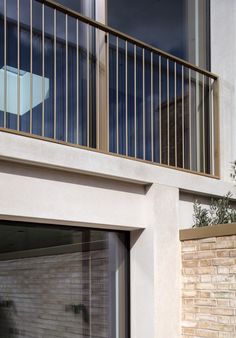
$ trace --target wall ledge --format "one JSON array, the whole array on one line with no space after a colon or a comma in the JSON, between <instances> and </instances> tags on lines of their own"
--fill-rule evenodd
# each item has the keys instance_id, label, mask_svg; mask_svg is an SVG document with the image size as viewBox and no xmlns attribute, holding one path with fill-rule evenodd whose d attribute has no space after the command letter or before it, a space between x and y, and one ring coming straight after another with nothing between
<instances>
[{"instance_id":1,"label":"wall ledge","mask_svg":"<svg viewBox=\"0 0 236 338\"><path fill-rule=\"evenodd\" d=\"M209 226L202 227L198 228L194 228L181 230L179 231L179 235L180 241L195 240L213 237L221 237L225 236L236 235L236 223L232 223L228 224L224 224Z\"/></svg>"},{"instance_id":2,"label":"wall ledge","mask_svg":"<svg viewBox=\"0 0 236 338\"><path fill-rule=\"evenodd\" d=\"M185 192L204 195L212 197L219 197L227 194L228 190L232 192L232 199L236 201L236 189L232 182L228 182L210 177L183 171L151 163L115 155L107 154L94 150L90 150L75 146L71 146L57 142L43 140L39 138L26 136L8 131L4 131L0 127L0 160L15 163L22 163L26 165L34 165L38 167L50 168L54 170L58 170L106 178L124 182L128 182L144 186L148 186L154 183L177 188Z\"/></svg>"}]
</instances>

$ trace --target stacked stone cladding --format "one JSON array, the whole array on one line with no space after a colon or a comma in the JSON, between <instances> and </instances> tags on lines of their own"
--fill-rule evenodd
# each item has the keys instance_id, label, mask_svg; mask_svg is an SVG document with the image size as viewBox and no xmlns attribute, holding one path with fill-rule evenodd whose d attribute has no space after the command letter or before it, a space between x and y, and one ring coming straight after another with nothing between
<instances>
[{"instance_id":1,"label":"stacked stone cladding","mask_svg":"<svg viewBox=\"0 0 236 338\"><path fill-rule=\"evenodd\" d=\"M182 334L182 338L200 338L204 337L213 338L236 338L236 235L231 236L214 237L196 240L187 240L182 242Z\"/></svg>"}]
</instances>

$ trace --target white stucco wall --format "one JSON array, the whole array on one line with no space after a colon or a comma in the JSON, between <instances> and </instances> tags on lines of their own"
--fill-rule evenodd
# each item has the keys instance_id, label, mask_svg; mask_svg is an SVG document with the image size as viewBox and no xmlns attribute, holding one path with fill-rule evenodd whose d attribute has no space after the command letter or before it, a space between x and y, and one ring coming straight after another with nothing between
<instances>
[{"instance_id":1,"label":"white stucco wall","mask_svg":"<svg viewBox=\"0 0 236 338\"><path fill-rule=\"evenodd\" d=\"M156 338L180 338L180 252L178 236L179 228L187 225L192 215L193 196L200 195L220 196L230 190L236 195L236 189L229 183L223 181L166 168L141 162L53 143L7 133L0 131L0 218L18 220L53 223L66 225L96 227L108 229L122 229L131 231L131 338L141 338L145 336ZM179 198L179 191L190 196L186 200Z\"/></svg>"},{"instance_id":2,"label":"white stucco wall","mask_svg":"<svg viewBox=\"0 0 236 338\"><path fill-rule=\"evenodd\" d=\"M236 90L236 57L236 4L235 0L211 0L211 63L212 71L219 76L220 86L220 116L221 136L220 140L221 146L221 172L222 176L225 180L230 181L231 162L236 160Z\"/></svg>"},{"instance_id":3,"label":"white stucco wall","mask_svg":"<svg viewBox=\"0 0 236 338\"><path fill-rule=\"evenodd\" d=\"M148 193L147 216L148 226L142 233L137 231L131 232L131 337L140 338L146 337L165 338L180 338L180 329L179 324L180 320L180 250L178 236L178 209L178 200L179 198L178 189L157 184L153 184Z\"/></svg>"},{"instance_id":4,"label":"white stucco wall","mask_svg":"<svg viewBox=\"0 0 236 338\"><path fill-rule=\"evenodd\" d=\"M57 220L74 223L78 225L89 225L93 224L97 227L115 228L123 228L127 230L134 228L143 228L146 226L145 215L145 187L125 182L120 182L108 179L60 171L47 168L43 168L10 162L1 162L0 173L0 191L1 200L0 211L1 215L8 215L22 217L26 217L37 220L41 218L50 222L54 222Z\"/></svg>"},{"instance_id":5,"label":"white stucco wall","mask_svg":"<svg viewBox=\"0 0 236 338\"><path fill-rule=\"evenodd\" d=\"M180 314L179 275L180 254L178 238L178 208L179 190L176 186L178 171L171 170L173 186L166 185L165 169L155 166L125 159L18 136L1 132L0 138L0 218L18 220L53 223L65 225L96 227L107 229L116 229L131 230L131 326L132 338L142 338L146 336L156 338L179 338L180 328L179 318ZM185 179L187 187L190 183L189 174L180 173L189 179ZM171 313L172 320L170 326L168 317ZM170 265L175 268L167 270ZM165 208L169 205L168 212Z\"/></svg>"},{"instance_id":6,"label":"white stucco wall","mask_svg":"<svg viewBox=\"0 0 236 338\"><path fill-rule=\"evenodd\" d=\"M224 182L224 181L182 171L142 162L111 155L109 155L94 151L90 151L64 145L21 136L5 132L0 132L0 159L28 164L43 168L49 168L65 172L71 172L89 175L99 177L109 178L114 180L144 185L148 185L156 183L178 188L185 191L216 196L221 196L231 190L235 199L236 197L236 189L231 182Z\"/></svg>"}]
</instances>

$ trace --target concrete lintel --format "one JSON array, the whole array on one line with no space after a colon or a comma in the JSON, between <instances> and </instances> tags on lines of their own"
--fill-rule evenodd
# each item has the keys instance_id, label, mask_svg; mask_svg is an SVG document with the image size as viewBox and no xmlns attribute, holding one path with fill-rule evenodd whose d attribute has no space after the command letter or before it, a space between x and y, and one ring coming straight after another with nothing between
<instances>
[{"instance_id":1,"label":"concrete lintel","mask_svg":"<svg viewBox=\"0 0 236 338\"><path fill-rule=\"evenodd\" d=\"M0 221L13 221L18 222L35 223L42 224L67 226L76 227L92 228L109 230L128 231L142 230L144 228L142 228L135 226L126 226L115 224L103 224L97 223L79 222L67 220L53 219L43 218L29 217L18 215L14 215L0 214Z\"/></svg>"},{"instance_id":2,"label":"concrete lintel","mask_svg":"<svg viewBox=\"0 0 236 338\"><path fill-rule=\"evenodd\" d=\"M98 152L69 146L62 144L29 137L7 132L0 131L0 159L66 171L81 173L85 173L89 175L97 176L144 185L149 185L156 183L172 187L178 188L185 191L190 191L197 194L201 193L213 196L221 196L225 194L230 190L233 194L232 198L236 199L236 188L232 183L175 169L160 166L145 162Z\"/></svg>"},{"instance_id":3,"label":"concrete lintel","mask_svg":"<svg viewBox=\"0 0 236 338\"><path fill-rule=\"evenodd\" d=\"M236 235L236 223L232 223L230 224L224 224L209 226L195 228L180 230L179 233L180 241L194 240L213 237L221 237L225 236Z\"/></svg>"}]
</instances>

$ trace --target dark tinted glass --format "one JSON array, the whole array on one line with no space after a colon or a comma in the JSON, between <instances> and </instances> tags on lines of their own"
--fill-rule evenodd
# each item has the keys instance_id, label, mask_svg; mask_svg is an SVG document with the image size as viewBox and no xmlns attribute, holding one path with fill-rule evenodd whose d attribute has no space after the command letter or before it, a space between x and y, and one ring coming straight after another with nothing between
<instances>
[{"instance_id":1,"label":"dark tinted glass","mask_svg":"<svg viewBox=\"0 0 236 338\"><path fill-rule=\"evenodd\" d=\"M56 2L68 8L78 12L84 15L94 19L95 17L95 0L56 0Z\"/></svg>"},{"instance_id":2,"label":"dark tinted glass","mask_svg":"<svg viewBox=\"0 0 236 338\"><path fill-rule=\"evenodd\" d=\"M108 24L113 27L132 36L179 57L187 60L202 67L209 68L209 26L210 22L209 17L209 0L192 1L186 0L149 0L145 1L141 0L108 0Z\"/></svg>"},{"instance_id":3,"label":"dark tinted glass","mask_svg":"<svg viewBox=\"0 0 236 338\"><path fill-rule=\"evenodd\" d=\"M128 249L129 241L127 233L86 229L6 222L0 222L0 337L63 337L124 338L129 337L128 332L129 295L128 284L128 266L129 256Z\"/></svg>"}]
</instances>

